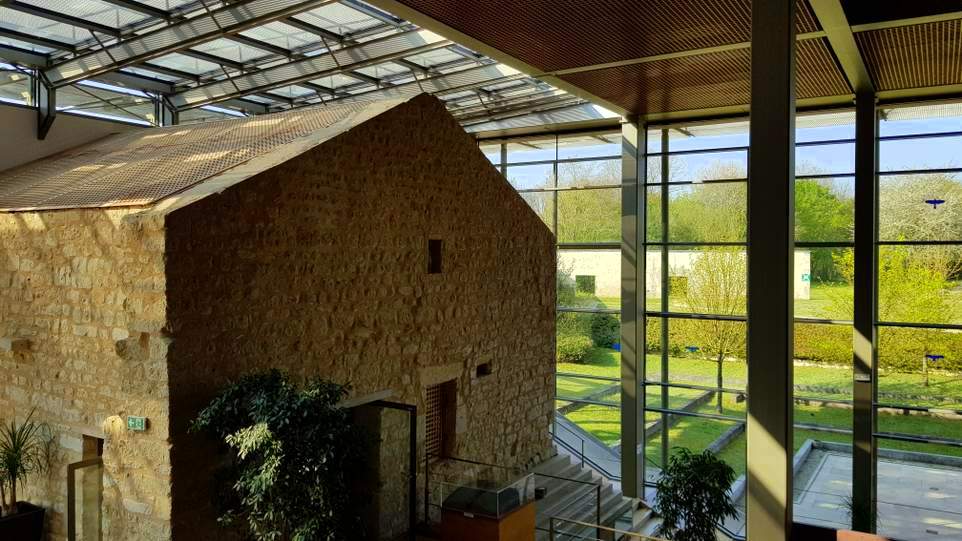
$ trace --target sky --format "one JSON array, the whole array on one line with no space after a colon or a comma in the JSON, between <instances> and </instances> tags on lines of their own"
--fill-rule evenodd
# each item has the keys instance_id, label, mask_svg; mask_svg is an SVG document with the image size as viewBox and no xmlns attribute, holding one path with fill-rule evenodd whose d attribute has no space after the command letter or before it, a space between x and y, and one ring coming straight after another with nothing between
<instances>
[{"instance_id":1,"label":"sky","mask_svg":"<svg viewBox=\"0 0 962 541\"><path fill-rule=\"evenodd\" d=\"M884 120L884 114L880 126L879 171L884 172L937 168L962 168L962 135L919 139L883 140L887 136L927 133L962 132L962 116L899 120ZM815 171L841 175L852 175L854 171L854 143L843 142L829 145L801 146L796 149L796 163L799 174ZM672 161L680 166L672 179L678 181L697 179L699 174L718 160L737 163L747 170L747 153L743 150L675 155ZM672 150L693 150L728 147L742 147L748 145L747 123L740 122L740 133L686 137L674 132L669 145ZM508 177L519 190L541 187L550 176L552 168L550 164L508 166ZM796 131L796 142L847 140L854 138L854 124L801 128ZM620 150L618 143L584 145L588 140L581 138L578 143L558 150L559 159L604 156L617 157ZM508 144L508 163L553 160L556 152L549 140L540 142L549 148L535 149L519 144ZM492 161L500 162L499 147L481 147ZM649 152L657 152L660 148L657 132L650 134ZM839 179L840 188L851 183L851 177Z\"/></svg>"}]
</instances>

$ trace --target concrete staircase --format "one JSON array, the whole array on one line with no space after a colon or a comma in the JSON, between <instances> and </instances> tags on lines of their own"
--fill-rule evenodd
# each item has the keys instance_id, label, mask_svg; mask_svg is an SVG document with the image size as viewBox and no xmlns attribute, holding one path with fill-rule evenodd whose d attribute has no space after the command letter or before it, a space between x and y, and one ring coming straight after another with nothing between
<instances>
[{"instance_id":1,"label":"concrete staircase","mask_svg":"<svg viewBox=\"0 0 962 541\"><path fill-rule=\"evenodd\" d=\"M546 489L545 497L537 502L537 541L549 540L549 522L551 517L559 517L590 524L598 524L597 499L597 485L601 484L601 525L627 531L653 535L660 522L651 509L629 498L625 498L615 485L595 472L572 462L570 456L559 454L534 468L536 487ZM584 541L597 539L596 529L556 521L556 541ZM614 541L609 537L605 540Z\"/></svg>"}]
</instances>

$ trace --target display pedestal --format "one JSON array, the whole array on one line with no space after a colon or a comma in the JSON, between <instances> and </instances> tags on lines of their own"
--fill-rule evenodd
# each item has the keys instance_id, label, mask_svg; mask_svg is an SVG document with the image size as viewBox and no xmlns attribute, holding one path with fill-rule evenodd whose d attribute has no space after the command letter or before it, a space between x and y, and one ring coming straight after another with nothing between
<instances>
[{"instance_id":1,"label":"display pedestal","mask_svg":"<svg viewBox=\"0 0 962 541\"><path fill-rule=\"evenodd\" d=\"M529 502L498 518L493 518L451 509L442 509L441 536L441 541L535 541L536 511L535 502Z\"/></svg>"}]
</instances>

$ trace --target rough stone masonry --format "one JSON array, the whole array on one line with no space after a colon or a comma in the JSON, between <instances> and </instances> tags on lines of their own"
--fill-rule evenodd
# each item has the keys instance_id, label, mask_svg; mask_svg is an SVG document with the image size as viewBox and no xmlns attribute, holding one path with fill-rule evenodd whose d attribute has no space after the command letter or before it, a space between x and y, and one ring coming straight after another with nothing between
<instances>
[{"instance_id":1,"label":"rough stone masonry","mask_svg":"<svg viewBox=\"0 0 962 541\"><path fill-rule=\"evenodd\" d=\"M132 208L0 213L0 335L12 345L0 350L0 417L22 419L32 407L55 430L57 456L50 476L30 482L25 497L48 508L50 539L63 539L66 532L66 465L84 458L97 438L103 439L104 482L101 525L105 539L194 539L222 537L210 501L210 473L217 459L215 446L186 430L189 422L223 384L243 374L277 367L301 377L320 376L351 385L355 397L388 390L393 401L417 405L422 443L426 386L454 380L457 388L454 455L512 466L528 466L552 454L549 432L554 392L555 250L552 235L437 101L424 95L394 107L309 150L215 194L197 198L190 204ZM382 465L406 459L402 423L393 418L382 423L381 526L383 536L407 524L403 474ZM427 273L428 239L443 241L442 273ZM124 421L129 414L149 418L146 432L129 432ZM477 366L488 363L491 375L478 375Z\"/></svg>"}]
</instances>

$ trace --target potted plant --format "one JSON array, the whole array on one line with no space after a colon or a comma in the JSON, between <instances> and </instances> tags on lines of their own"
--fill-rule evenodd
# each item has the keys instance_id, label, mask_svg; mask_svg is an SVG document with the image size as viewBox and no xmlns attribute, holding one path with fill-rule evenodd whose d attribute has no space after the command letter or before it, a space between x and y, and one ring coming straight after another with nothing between
<instances>
[{"instance_id":1,"label":"potted plant","mask_svg":"<svg viewBox=\"0 0 962 541\"><path fill-rule=\"evenodd\" d=\"M15 539L27 541L39 541L43 537L44 509L26 502L18 501L17 488L32 475L40 475L49 470L49 445L51 441L48 425L33 420L34 411L31 411L23 423L0 423L0 539Z\"/></svg>"},{"instance_id":2,"label":"potted plant","mask_svg":"<svg viewBox=\"0 0 962 541\"><path fill-rule=\"evenodd\" d=\"M221 525L244 528L247 538L265 541L363 538L359 510L363 505L351 491L352 478L365 454L366 441L351 421L351 411L337 406L347 395L348 387L314 378L299 386L279 371L275 371L247 376L223 389L193 422L192 430L202 432L218 440L226 454L219 474L215 500Z\"/></svg>"},{"instance_id":3,"label":"potted plant","mask_svg":"<svg viewBox=\"0 0 962 541\"><path fill-rule=\"evenodd\" d=\"M673 453L657 484L656 507L663 521L658 534L666 539L677 541L715 541L717 528L726 517L737 517L737 511L728 490L735 478L735 471L708 449L697 455L684 448L676 448Z\"/></svg>"}]
</instances>

